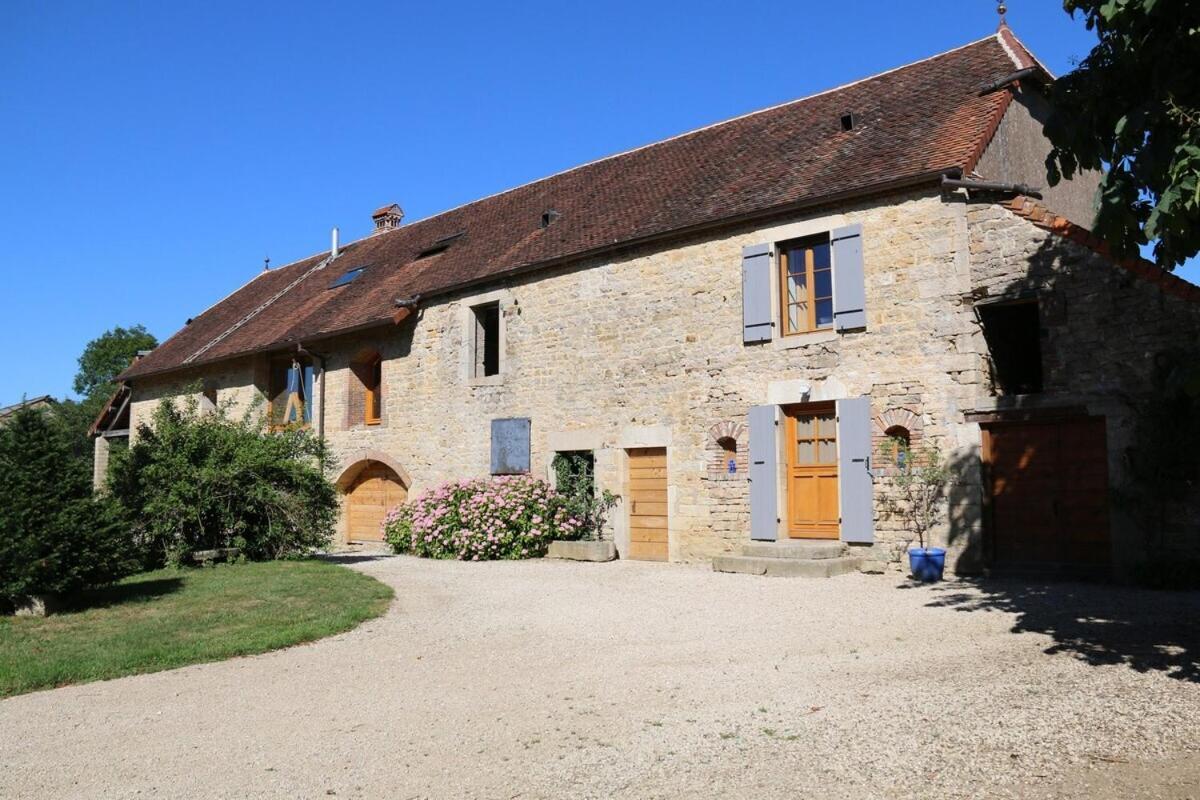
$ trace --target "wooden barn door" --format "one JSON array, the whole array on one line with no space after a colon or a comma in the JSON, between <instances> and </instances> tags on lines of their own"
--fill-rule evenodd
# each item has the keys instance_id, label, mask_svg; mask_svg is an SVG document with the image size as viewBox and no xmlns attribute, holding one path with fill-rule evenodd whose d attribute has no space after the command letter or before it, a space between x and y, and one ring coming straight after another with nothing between
<instances>
[{"instance_id":1,"label":"wooden barn door","mask_svg":"<svg viewBox=\"0 0 1200 800\"><path fill-rule=\"evenodd\" d=\"M348 522L348 538L353 541L383 541L382 523L388 511L406 500L407 493L394 471L382 463L370 462L354 480L347 492L346 511Z\"/></svg>"},{"instance_id":2,"label":"wooden barn door","mask_svg":"<svg viewBox=\"0 0 1200 800\"><path fill-rule=\"evenodd\" d=\"M1109 560L1108 478L1105 421L1103 417L1081 417L1062 420L991 423L983 427L983 454L988 483L994 561L999 565L1044 564L1103 564Z\"/></svg>"},{"instance_id":3,"label":"wooden barn door","mask_svg":"<svg viewBox=\"0 0 1200 800\"><path fill-rule=\"evenodd\" d=\"M628 450L629 470L629 507L630 541L628 557L632 559L662 561L668 561L667 462L665 448L637 448Z\"/></svg>"}]
</instances>

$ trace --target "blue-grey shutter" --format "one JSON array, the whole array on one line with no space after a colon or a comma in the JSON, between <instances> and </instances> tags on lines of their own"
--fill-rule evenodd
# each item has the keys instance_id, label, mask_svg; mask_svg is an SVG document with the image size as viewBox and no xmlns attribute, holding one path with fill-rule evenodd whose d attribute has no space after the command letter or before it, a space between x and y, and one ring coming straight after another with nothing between
<instances>
[{"instance_id":1,"label":"blue-grey shutter","mask_svg":"<svg viewBox=\"0 0 1200 800\"><path fill-rule=\"evenodd\" d=\"M769 243L743 247L742 268L743 317L743 339L745 344L765 342L772 340L773 317L771 298L772 272L772 261Z\"/></svg>"},{"instance_id":2,"label":"blue-grey shutter","mask_svg":"<svg viewBox=\"0 0 1200 800\"><path fill-rule=\"evenodd\" d=\"M831 244L832 248L834 321L836 330L841 331L866 328L865 301L865 284L862 245L862 225L856 224L831 231Z\"/></svg>"},{"instance_id":3,"label":"blue-grey shutter","mask_svg":"<svg viewBox=\"0 0 1200 800\"><path fill-rule=\"evenodd\" d=\"M772 405L750 407L749 416L749 472L751 535L752 540L774 541L777 537L778 517L777 438L776 414L777 407Z\"/></svg>"},{"instance_id":4,"label":"blue-grey shutter","mask_svg":"<svg viewBox=\"0 0 1200 800\"><path fill-rule=\"evenodd\" d=\"M495 475L514 474L524 474L530 472L530 418L505 418L491 420L491 473Z\"/></svg>"},{"instance_id":5,"label":"blue-grey shutter","mask_svg":"<svg viewBox=\"0 0 1200 800\"><path fill-rule=\"evenodd\" d=\"M873 505L873 483L870 471L870 459L872 447L870 397L865 396L836 401L838 451L839 489L842 541L857 543L870 543L874 542Z\"/></svg>"}]
</instances>

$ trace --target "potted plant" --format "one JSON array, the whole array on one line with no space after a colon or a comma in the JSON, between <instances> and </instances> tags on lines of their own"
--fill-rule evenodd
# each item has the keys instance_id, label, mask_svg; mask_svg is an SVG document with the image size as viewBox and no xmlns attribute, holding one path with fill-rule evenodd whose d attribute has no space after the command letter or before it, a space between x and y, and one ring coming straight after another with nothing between
<instances>
[{"instance_id":1,"label":"potted plant","mask_svg":"<svg viewBox=\"0 0 1200 800\"><path fill-rule=\"evenodd\" d=\"M940 510L945 498L945 488L950 478L950 469L936 448L924 447L914 451L904 439L892 439L885 446L885 452L891 461L891 473L894 491L887 496L886 504L892 514L903 520L910 534L906 546L912 578L924 582L935 582L942 580L945 564L945 548L927 546L930 532L940 519ZM911 546L915 540L917 547Z\"/></svg>"},{"instance_id":2,"label":"potted plant","mask_svg":"<svg viewBox=\"0 0 1200 800\"><path fill-rule=\"evenodd\" d=\"M607 490L596 492L594 455L586 450L556 453L551 465L555 478L555 490L561 499L560 514L564 520L561 530L569 534L550 543L548 557L587 561L609 561L618 557L614 542L601 540L601 536L608 513L618 500L617 496Z\"/></svg>"}]
</instances>

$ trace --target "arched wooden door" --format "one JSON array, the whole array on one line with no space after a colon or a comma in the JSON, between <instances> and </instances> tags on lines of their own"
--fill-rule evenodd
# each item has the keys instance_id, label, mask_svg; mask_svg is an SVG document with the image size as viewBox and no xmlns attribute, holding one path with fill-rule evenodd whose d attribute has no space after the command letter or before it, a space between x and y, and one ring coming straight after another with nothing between
<instances>
[{"instance_id":1,"label":"arched wooden door","mask_svg":"<svg viewBox=\"0 0 1200 800\"><path fill-rule=\"evenodd\" d=\"M392 469L380 462L368 462L346 490L346 512L348 524L348 539L352 541L383 541L382 525L387 512L407 499L406 489Z\"/></svg>"}]
</instances>

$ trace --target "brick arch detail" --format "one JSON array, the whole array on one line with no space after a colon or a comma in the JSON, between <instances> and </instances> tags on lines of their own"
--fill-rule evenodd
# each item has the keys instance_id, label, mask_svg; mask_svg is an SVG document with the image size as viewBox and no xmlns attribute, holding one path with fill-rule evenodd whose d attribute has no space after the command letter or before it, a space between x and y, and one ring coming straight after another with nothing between
<instances>
[{"instance_id":1,"label":"brick arch detail","mask_svg":"<svg viewBox=\"0 0 1200 800\"><path fill-rule=\"evenodd\" d=\"M398 461L382 451L375 449L361 449L348 454L341 462L345 465L335 482L338 489L343 492L350 488L358 474L370 463L374 462L383 464L393 471L406 490L410 489L412 484L411 478L407 471Z\"/></svg>"},{"instance_id":2,"label":"brick arch detail","mask_svg":"<svg viewBox=\"0 0 1200 800\"><path fill-rule=\"evenodd\" d=\"M748 430L745 423L733 420L724 420L714 424L708 429L705 444L705 471L708 478L714 480L739 480L746 478L748 466L747 437ZM736 445L735 461L738 472L730 474L728 470L728 454L722 444L725 439L732 440Z\"/></svg>"},{"instance_id":3,"label":"brick arch detail","mask_svg":"<svg viewBox=\"0 0 1200 800\"><path fill-rule=\"evenodd\" d=\"M911 409L903 407L894 407L886 410L877 415L873 421L873 433L878 436L885 436L887 430L896 426L902 427L908 431L912 437L918 437L923 431L923 422L920 416Z\"/></svg>"}]
</instances>

